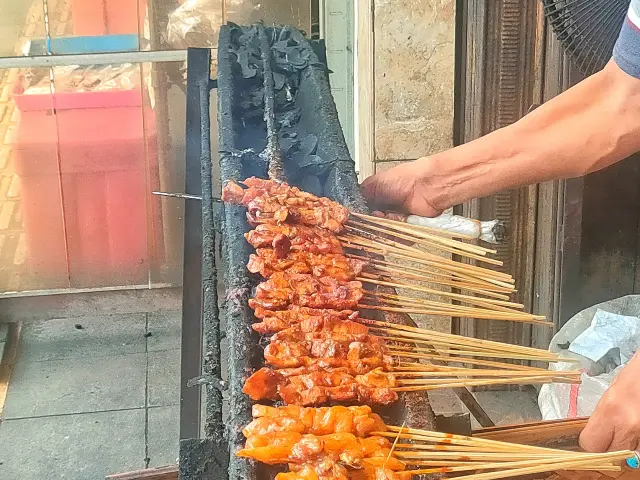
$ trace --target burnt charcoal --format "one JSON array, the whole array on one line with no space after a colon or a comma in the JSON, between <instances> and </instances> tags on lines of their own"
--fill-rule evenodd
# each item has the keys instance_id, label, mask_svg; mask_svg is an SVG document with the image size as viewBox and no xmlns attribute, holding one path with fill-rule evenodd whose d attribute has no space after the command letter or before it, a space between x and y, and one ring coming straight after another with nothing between
<instances>
[{"instance_id":1,"label":"burnt charcoal","mask_svg":"<svg viewBox=\"0 0 640 480\"><path fill-rule=\"evenodd\" d=\"M300 141L299 152L309 155L311 155L316 153L318 142L318 137L312 134L310 134Z\"/></svg>"},{"instance_id":2,"label":"burnt charcoal","mask_svg":"<svg viewBox=\"0 0 640 480\"><path fill-rule=\"evenodd\" d=\"M297 108L284 112L278 113L276 115L276 120L281 127L287 127L291 128L300 120L301 116L301 109Z\"/></svg>"},{"instance_id":3,"label":"burnt charcoal","mask_svg":"<svg viewBox=\"0 0 640 480\"><path fill-rule=\"evenodd\" d=\"M252 53L244 47L237 52L237 61L241 68L243 77L246 78L251 78L256 76L258 69L252 62Z\"/></svg>"},{"instance_id":4,"label":"burnt charcoal","mask_svg":"<svg viewBox=\"0 0 640 480\"><path fill-rule=\"evenodd\" d=\"M320 181L317 176L305 176L298 181L300 188L315 195L319 196L323 196L323 189Z\"/></svg>"},{"instance_id":5,"label":"burnt charcoal","mask_svg":"<svg viewBox=\"0 0 640 480\"><path fill-rule=\"evenodd\" d=\"M284 74L277 72L273 72L274 84L274 88L277 90L281 90L285 85L287 78Z\"/></svg>"},{"instance_id":6,"label":"burnt charcoal","mask_svg":"<svg viewBox=\"0 0 640 480\"><path fill-rule=\"evenodd\" d=\"M297 152L290 156L289 168L293 171L297 170L299 172L294 176L299 177L307 175L325 176L332 167L334 161L325 159L317 155L307 155L301 152Z\"/></svg>"},{"instance_id":7,"label":"burnt charcoal","mask_svg":"<svg viewBox=\"0 0 640 480\"><path fill-rule=\"evenodd\" d=\"M279 141L281 152L282 150L283 155L287 156L291 155L299 150L300 145L300 141L294 138L286 137L283 136Z\"/></svg>"}]
</instances>

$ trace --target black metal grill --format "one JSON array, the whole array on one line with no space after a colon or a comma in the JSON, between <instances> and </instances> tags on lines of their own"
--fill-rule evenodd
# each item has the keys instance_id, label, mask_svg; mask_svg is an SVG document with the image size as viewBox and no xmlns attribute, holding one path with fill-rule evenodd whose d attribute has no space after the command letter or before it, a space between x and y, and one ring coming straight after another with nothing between
<instances>
[{"instance_id":1,"label":"black metal grill","mask_svg":"<svg viewBox=\"0 0 640 480\"><path fill-rule=\"evenodd\" d=\"M250 421L251 400L241 392L244 381L262 361L258 335L250 328L255 318L247 302L258 280L245 269L251 249L242 235L249 230L243 207L214 203L211 171L209 105L210 89L217 86L220 170L221 181L240 180L253 175L266 178L268 169L279 161L287 181L313 193L330 197L353 211L366 213L367 207L360 194L353 161L349 155L330 90L322 43L310 43L296 30L289 27L239 26L230 24L221 28L219 40L217 84L209 79L209 50L194 49L189 51L187 123L187 165L186 194L202 195L202 211L197 201L187 201L185 216L185 255L183 328L180 479L208 479L253 480L271 478L271 471L233 454L245 442L240 429ZM435 421L425 392L403 394L395 406L379 411L390 423L433 429ZM220 347L221 334L219 310L224 312L228 365L224 383ZM217 295L216 247L221 241L222 277L226 294L220 300ZM409 316L389 313L385 320L413 325ZM205 385L204 408L200 405L201 393L197 385ZM375 318L379 312L367 312L367 317ZM223 420L223 408L227 406L228 415ZM220 385L226 385L224 401Z\"/></svg>"}]
</instances>

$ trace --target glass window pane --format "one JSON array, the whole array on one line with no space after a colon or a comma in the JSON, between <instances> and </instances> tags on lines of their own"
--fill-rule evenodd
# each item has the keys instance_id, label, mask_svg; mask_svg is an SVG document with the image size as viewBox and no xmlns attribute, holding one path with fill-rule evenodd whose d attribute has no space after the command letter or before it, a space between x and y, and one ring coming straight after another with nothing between
<instances>
[{"instance_id":1,"label":"glass window pane","mask_svg":"<svg viewBox=\"0 0 640 480\"><path fill-rule=\"evenodd\" d=\"M57 151L57 129L50 86L48 69L24 70L13 69L0 71L2 90L0 97L0 292L65 288L69 286L64 228L64 220Z\"/></svg>"},{"instance_id":2,"label":"glass window pane","mask_svg":"<svg viewBox=\"0 0 640 480\"><path fill-rule=\"evenodd\" d=\"M42 0L0 0L0 56L21 56L28 47L29 40L36 38L43 38L45 34L44 12Z\"/></svg>"},{"instance_id":3,"label":"glass window pane","mask_svg":"<svg viewBox=\"0 0 640 480\"><path fill-rule=\"evenodd\" d=\"M49 24L52 38L57 38L70 36L93 37L108 35L114 36L123 35L132 35L137 36L139 32L140 16L144 16L146 9L146 0L71 0L63 1L57 0L49 9ZM97 43L102 39L95 39Z\"/></svg>"},{"instance_id":4,"label":"glass window pane","mask_svg":"<svg viewBox=\"0 0 640 480\"><path fill-rule=\"evenodd\" d=\"M132 64L56 67L53 71L61 187L62 192L70 286L76 288L100 287L147 284L150 261L147 242L147 207L146 203L147 179L146 152L142 103L142 79L140 65Z\"/></svg>"},{"instance_id":5,"label":"glass window pane","mask_svg":"<svg viewBox=\"0 0 640 480\"><path fill-rule=\"evenodd\" d=\"M149 234L149 255L152 260L150 278L151 284L180 284L182 280L183 246L183 226L184 200L152 195L152 191L175 192L184 192L185 144L185 108L186 104L185 87L181 72L182 63L166 62L165 63L143 64L142 69L145 82L145 93L143 97L148 181L147 201L149 206L148 228Z\"/></svg>"}]
</instances>

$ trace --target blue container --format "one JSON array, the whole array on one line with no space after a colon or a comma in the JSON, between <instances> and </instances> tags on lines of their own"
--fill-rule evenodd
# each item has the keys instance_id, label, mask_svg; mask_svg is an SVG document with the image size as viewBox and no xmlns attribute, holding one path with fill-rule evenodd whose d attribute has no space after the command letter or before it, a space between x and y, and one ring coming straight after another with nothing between
<instances>
[{"instance_id":1,"label":"blue container","mask_svg":"<svg viewBox=\"0 0 640 480\"><path fill-rule=\"evenodd\" d=\"M75 54L98 53L107 53L137 51L139 46L138 34L120 34L118 35L84 36L65 37L46 39L35 39L31 40L29 50L27 56L43 56L48 54L47 47L48 41L51 54Z\"/></svg>"}]
</instances>

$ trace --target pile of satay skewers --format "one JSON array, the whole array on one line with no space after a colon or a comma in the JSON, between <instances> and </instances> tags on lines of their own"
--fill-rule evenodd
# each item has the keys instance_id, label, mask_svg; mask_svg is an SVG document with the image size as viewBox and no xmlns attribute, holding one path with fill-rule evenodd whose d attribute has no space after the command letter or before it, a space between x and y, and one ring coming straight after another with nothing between
<instances>
[{"instance_id":1,"label":"pile of satay skewers","mask_svg":"<svg viewBox=\"0 0 640 480\"><path fill-rule=\"evenodd\" d=\"M368 406L309 408L295 406L275 407L255 405L252 412L254 420L242 430L246 438L245 448L237 452L238 456L254 459L267 464L288 464L291 472L278 474L275 480L367 480L407 480L415 475L434 474L456 474L467 480L488 480L561 470L620 471L617 463L634 456L634 452L627 451L599 454L590 454L508 443L492 440L399 427L388 426Z\"/></svg>"},{"instance_id":2,"label":"pile of satay skewers","mask_svg":"<svg viewBox=\"0 0 640 480\"><path fill-rule=\"evenodd\" d=\"M281 401L293 408L338 403L390 404L398 399L398 392L499 384L578 383L581 371L557 371L505 362L509 360L552 362L562 361L556 354L542 350L453 335L362 318L359 310L376 310L535 323L550 326L543 318L523 312L524 307L509 300L509 294L515 291L511 275L460 262L418 248L423 246L490 264L500 263L487 257L491 250L443 236L437 232L388 219L352 213L340 205L325 198L319 198L283 183L251 178L239 184L228 182L223 189L222 201L246 206L248 222L255 228L244 236L257 251L249 259L248 269L264 278L248 303L258 320L252 327L269 339L264 351L265 365L246 380L243 391L254 400ZM390 455L381 464L361 463L361 476L337 474L350 452L389 447L387 437L394 432L398 440L409 435L436 438L438 433L393 430L392 426L370 440L346 438L312 438L301 432L290 433L285 427L281 433L247 439L247 448L238 454L269 463L291 463L292 471L278 479L323 480L350 478L404 478L388 476ZM411 446L408 450L396 442L395 459L404 465L434 467L424 447ZM379 292L378 285L441 296L442 301ZM451 287L463 293L442 292L415 282ZM449 468L470 467L469 462L462 465L442 452ZM305 452L312 452L313 465L292 459ZM390 259L420 263L420 269L407 267ZM484 450L488 456L477 459L498 461L494 451ZM476 453L482 455L482 441L473 440ZM584 458L563 457L562 461L588 461ZM522 462L543 460L522 455ZM313 476L319 468L327 474ZM607 457L593 457L602 464ZM531 468L525 463L517 467Z\"/></svg>"}]
</instances>

